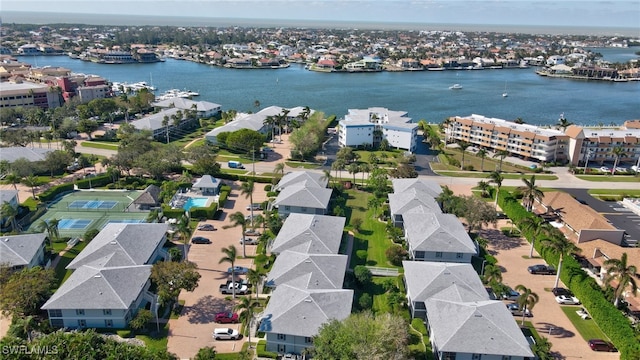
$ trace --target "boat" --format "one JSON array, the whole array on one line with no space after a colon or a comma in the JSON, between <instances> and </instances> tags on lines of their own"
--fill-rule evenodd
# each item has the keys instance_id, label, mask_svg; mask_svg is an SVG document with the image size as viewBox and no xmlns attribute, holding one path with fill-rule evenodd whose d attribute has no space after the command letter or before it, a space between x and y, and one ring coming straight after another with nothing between
<instances>
[{"instance_id":1,"label":"boat","mask_svg":"<svg viewBox=\"0 0 640 360\"><path fill-rule=\"evenodd\" d=\"M451 86L448 88L452 90L457 90L462 89L462 86L459 84L455 84Z\"/></svg>"},{"instance_id":2,"label":"boat","mask_svg":"<svg viewBox=\"0 0 640 360\"><path fill-rule=\"evenodd\" d=\"M503 93L502 92L502 97L508 97L507 89L507 85L505 81L505 89Z\"/></svg>"},{"instance_id":3,"label":"boat","mask_svg":"<svg viewBox=\"0 0 640 360\"><path fill-rule=\"evenodd\" d=\"M199 96L199 93L197 92L192 91L188 90L170 89L155 98L156 101L160 101L169 99L174 98L190 98L195 96Z\"/></svg>"}]
</instances>

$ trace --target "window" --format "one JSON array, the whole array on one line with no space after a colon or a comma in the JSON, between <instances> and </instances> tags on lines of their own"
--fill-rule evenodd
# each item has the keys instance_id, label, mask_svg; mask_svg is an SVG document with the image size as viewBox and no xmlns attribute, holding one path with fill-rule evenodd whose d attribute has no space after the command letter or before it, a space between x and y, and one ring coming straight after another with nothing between
<instances>
[{"instance_id":1,"label":"window","mask_svg":"<svg viewBox=\"0 0 640 360\"><path fill-rule=\"evenodd\" d=\"M313 341L314 340L310 337L305 337L305 343L312 343Z\"/></svg>"},{"instance_id":2,"label":"window","mask_svg":"<svg viewBox=\"0 0 640 360\"><path fill-rule=\"evenodd\" d=\"M290 211L290 206L285 206L285 210L288 211Z\"/></svg>"},{"instance_id":3,"label":"window","mask_svg":"<svg viewBox=\"0 0 640 360\"><path fill-rule=\"evenodd\" d=\"M442 356L442 360L455 360L456 358L456 353L454 352L444 352Z\"/></svg>"},{"instance_id":4,"label":"window","mask_svg":"<svg viewBox=\"0 0 640 360\"><path fill-rule=\"evenodd\" d=\"M415 253L415 257L417 258L424 259L425 257L425 251L416 251Z\"/></svg>"},{"instance_id":5,"label":"window","mask_svg":"<svg viewBox=\"0 0 640 360\"><path fill-rule=\"evenodd\" d=\"M49 317L62 317L62 313L60 309L53 309L49 310Z\"/></svg>"},{"instance_id":6,"label":"window","mask_svg":"<svg viewBox=\"0 0 640 360\"><path fill-rule=\"evenodd\" d=\"M301 207L301 212L307 213L305 212L307 212L307 208L305 207Z\"/></svg>"},{"instance_id":7,"label":"window","mask_svg":"<svg viewBox=\"0 0 640 360\"><path fill-rule=\"evenodd\" d=\"M502 360L511 360L511 356L505 355L502 357Z\"/></svg>"},{"instance_id":8,"label":"window","mask_svg":"<svg viewBox=\"0 0 640 360\"><path fill-rule=\"evenodd\" d=\"M81 316L85 315L84 309L76 309L76 315L83 315Z\"/></svg>"},{"instance_id":9,"label":"window","mask_svg":"<svg viewBox=\"0 0 640 360\"><path fill-rule=\"evenodd\" d=\"M436 252L435 255L436 258L441 258L443 257L443 253L441 252Z\"/></svg>"},{"instance_id":10,"label":"window","mask_svg":"<svg viewBox=\"0 0 640 360\"><path fill-rule=\"evenodd\" d=\"M458 259L462 259L463 257L463 253L456 253L456 258Z\"/></svg>"},{"instance_id":11,"label":"window","mask_svg":"<svg viewBox=\"0 0 640 360\"><path fill-rule=\"evenodd\" d=\"M64 327L64 323L63 319L50 319L51 326L55 328L60 328Z\"/></svg>"},{"instance_id":12,"label":"window","mask_svg":"<svg viewBox=\"0 0 640 360\"><path fill-rule=\"evenodd\" d=\"M86 327L86 320L82 319L80 320L78 320L78 326L82 328Z\"/></svg>"},{"instance_id":13,"label":"window","mask_svg":"<svg viewBox=\"0 0 640 360\"><path fill-rule=\"evenodd\" d=\"M475 360L481 360L482 355L480 354L473 354L472 359Z\"/></svg>"},{"instance_id":14,"label":"window","mask_svg":"<svg viewBox=\"0 0 640 360\"><path fill-rule=\"evenodd\" d=\"M112 314L111 309L103 309L103 314L106 315L110 315Z\"/></svg>"},{"instance_id":15,"label":"window","mask_svg":"<svg viewBox=\"0 0 640 360\"><path fill-rule=\"evenodd\" d=\"M111 320L105 320L105 327L109 328L112 327L113 327L113 321Z\"/></svg>"},{"instance_id":16,"label":"window","mask_svg":"<svg viewBox=\"0 0 640 360\"><path fill-rule=\"evenodd\" d=\"M278 334L277 339L280 340L284 340L282 341L286 340L286 334Z\"/></svg>"}]
</instances>

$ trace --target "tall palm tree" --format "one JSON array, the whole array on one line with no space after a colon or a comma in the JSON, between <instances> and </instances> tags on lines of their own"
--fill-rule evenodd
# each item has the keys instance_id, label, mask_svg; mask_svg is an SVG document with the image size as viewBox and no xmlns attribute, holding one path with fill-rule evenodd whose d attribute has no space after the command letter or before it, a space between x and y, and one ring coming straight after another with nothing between
<instances>
[{"instance_id":1,"label":"tall palm tree","mask_svg":"<svg viewBox=\"0 0 640 360\"><path fill-rule=\"evenodd\" d=\"M246 182L241 183L241 189L240 187L241 193L245 198L249 198L250 200L250 210L251 222L251 226L253 229L254 219L253 200L254 184L254 180L250 180Z\"/></svg>"},{"instance_id":2,"label":"tall palm tree","mask_svg":"<svg viewBox=\"0 0 640 360\"><path fill-rule=\"evenodd\" d=\"M274 178L280 178L284 175L285 163L282 162L277 164L274 167L273 174L274 172Z\"/></svg>"},{"instance_id":3,"label":"tall palm tree","mask_svg":"<svg viewBox=\"0 0 640 360\"><path fill-rule=\"evenodd\" d=\"M168 115L164 115L162 122L162 126L166 127L165 128L166 140L167 145L169 142L169 117Z\"/></svg>"},{"instance_id":4,"label":"tall palm tree","mask_svg":"<svg viewBox=\"0 0 640 360\"><path fill-rule=\"evenodd\" d=\"M224 226L223 228L229 228L236 227L240 226L242 231L243 257L246 257L245 232L246 232L248 223L243 213L238 211L230 215L229 217L231 221L231 225Z\"/></svg>"},{"instance_id":5,"label":"tall palm tree","mask_svg":"<svg viewBox=\"0 0 640 360\"><path fill-rule=\"evenodd\" d=\"M574 124L566 119L562 114L560 118L558 121L558 125L562 130L563 132L570 126Z\"/></svg>"},{"instance_id":6,"label":"tall palm tree","mask_svg":"<svg viewBox=\"0 0 640 360\"><path fill-rule=\"evenodd\" d=\"M226 262L231 264L231 277L232 281L235 281L235 262L237 259L237 248L233 245L229 245L228 247L220 249L224 255L219 261L219 265ZM235 291L235 286L232 286L232 295L234 300L236 296Z\"/></svg>"},{"instance_id":7,"label":"tall palm tree","mask_svg":"<svg viewBox=\"0 0 640 360\"><path fill-rule=\"evenodd\" d=\"M496 184L496 185L495 206L497 211L497 205L499 193L501 187L504 180L504 177L502 176L500 171L492 171L489 177L490 181L488 182Z\"/></svg>"},{"instance_id":8,"label":"tall palm tree","mask_svg":"<svg viewBox=\"0 0 640 360\"><path fill-rule=\"evenodd\" d=\"M488 153L485 149L480 149L476 154L477 156L481 158L481 172L484 172L484 161Z\"/></svg>"},{"instance_id":9,"label":"tall palm tree","mask_svg":"<svg viewBox=\"0 0 640 360\"><path fill-rule=\"evenodd\" d=\"M526 200L526 206L527 210L531 212L533 209L534 204L536 200L540 201L544 195L543 191L539 189L539 188L535 183L535 175L531 175L530 181L523 177L522 180L525 185L517 188L523 195L523 199Z\"/></svg>"},{"instance_id":10,"label":"tall palm tree","mask_svg":"<svg viewBox=\"0 0 640 360\"><path fill-rule=\"evenodd\" d=\"M481 196L484 197L489 197L489 193L490 185L487 181L482 180L478 182L478 188L481 192Z\"/></svg>"},{"instance_id":11,"label":"tall palm tree","mask_svg":"<svg viewBox=\"0 0 640 360\"><path fill-rule=\"evenodd\" d=\"M498 150L493 156L493 158L498 158L500 159L499 162L498 170L497 171L501 172L502 170L502 166L504 158L506 158L509 154L510 153L506 150Z\"/></svg>"},{"instance_id":12,"label":"tall palm tree","mask_svg":"<svg viewBox=\"0 0 640 360\"><path fill-rule=\"evenodd\" d=\"M13 231L19 231L17 220L18 212L17 208L13 207L10 203L5 201L6 202L3 202L0 208L0 212L2 213L2 217L6 219L7 222L11 224L11 227Z\"/></svg>"},{"instance_id":13,"label":"tall palm tree","mask_svg":"<svg viewBox=\"0 0 640 360\"><path fill-rule=\"evenodd\" d=\"M461 164L460 169L463 169L464 167L464 161L465 157L466 149L470 147L471 145L469 142L461 141L457 143L462 153L461 158Z\"/></svg>"},{"instance_id":14,"label":"tall palm tree","mask_svg":"<svg viewBox=\"0 0 640 360\"><path fill-rule=\"evenodd\" d=\"M607 272L607 276L605 280L605 284L610 285L613 280L617 281L617 285L614 292L615 297L614 304L617 307L622 296L626 288L629 287L633 295L636 296L638 288L636 280L637 272L637 267L633 265L627 265L627 254L625 251L619 260L614 258L606 260L604 263Z\"/></svg>"},{"instance_id":15,"label":"tall palm tree","mask_svg":"<svg viewBox=\"0 0 640 360\"><path fill-rule=\"evenodd\" d=\"M496 283L501 283L502 281L502 271L499 266L493 265L488 265L484 267L484 272L483 276L485 283L489 284Z\"/></svg>"},{"instance_id":16,"label":"tall palm tree","mask_svg":"<svg viewBox=\"0 0 640 360\"><path fill-rule=\"evenodd\" d=\"M189 224L189 218L184 214L180 221L176 226L176 232L181 240L183 241L184 249L184 261L187 261L188 257L189 240L191 236L193 231Z\"/></svg>"},{"instance_id":17,"label":"tall palm tree","mask_svg":"<svg viewBox=\"0 0 640 360\"><path fill-rule=\"evenodd\" d=\"M518 225L521 229L525 231L530 232L531 236L531 241L529 258L533 258L533 253L534 247L536 240L545 236L549 236L553 228L547 223L542 221L542 219L536 216L537 217L526 217L522 219Z\"/></svg>"},{"instance_id":18,"label":"tall palm tree","mask_svg":"<svg viewBox=\"0 0 640 360\"><path fill-rule=\"evenodd\" d=\"M274 140L275 138L275 127L277 124L277 119L273 116L268 116L264 119L263 123L268 126L271 130L271 139Z\"/></svg>"},{"instance_id":19,"label":"tall palm tree","mask_svg":"<svg viewBox=\"0 0 640 360\"><path fill-rule=\"evenodd\" d=\"M620 157L626 156L626 154L624 150L621 146L619 146L612 149L611 154L615 156L614 165L611 171L612 176L615 173Z\"/></svg>"},{"instance_id":20,"label":"tall palm tree","mask_svg":"<svg viewBox=\"0 0 640 360\"><path fill-rule=\"evenodd\" d=\"M365 173L369 173L371 168L369 164L367 163L363 163L359 165L359 170L362 174L362 183L364 186L365 178L364 180L365 174Z\"/></svg>"},{"instance_id":21,"label":"tall palm tree","mask_svg":"<svg viewBox=\"0 0 640 360\"><path fill-rule=\"evenodd\" d=\"M242 322L248 330L248 339L249 347L251 347L251 324L254 316L255 310L260 304L257 300L253 300L249 297L242 297L239 303L233 308L237 311L240 311L240 318Z\"/></svg>"},{"instance_id":22,"label":"tall palm tree","mask_svg":"<svg viewBox=\"0 0 640 360\"><path fill-rule=\"evenodd\" d=\"M28 175L30 176L27 176L22 179L22 183L27 186L31 187L32 193L33 198L36 199L35 188L39 185L39 181L37 176L33 175Z\"/></svg>"},{"instance_id":23,"label":"tall palm tree","mask_svg":"<svg viewBox=\"0 0 640 360\"><path fill-rule=\"evenodd\" d=\"M320 180L326 180L329 186L331 187L331 182L332 178L331 171L327 169L325 169L324 171L323 169L323 174L320 178Z\"/></svg>"},{"instance_id":24,"label":"tall palm tree","mask_svg":"<svg viewBox=\"0 0 640 360\"><path fill-rule=\"evenodd\" d=\"M52 241L54 240L58 240L59 238L59 230L58 226L60 220L56 218L54 218L48 221L46 229L48 234Z\"/></svg>"},{"instance_id":25,"label":"tall palm tree","mask_svg":"<svg viewBox=\"0 0 640 360\"><path fill-rule=\"evenodd\" d=\"M515 291L521 292L521 294L516 301L519 306L519 308L522 312L522 324L524 327L524 323L527 310L532 310L535 305L539 300L539 296L530 289L521 284L515 287Z\"/></svg>"},{"instance_id":26,"label":"tall palm tree","mask_svg":"<svg viewBox=\"0 0 640 360\"><path fill-rule=\"evenodd\" d=\"M350 174L353 174L353 181L355 187L356 181L356 175L360 170L360 168L358 164L354 162L348 165L347 169Z\"/></svg>"},{"instance_id":27,"label":"tall palm tree","mask_svg":"<svg viewBox=\"0 0 640 360\"><path fill-rule=\"evenodd\" d=\"M559 282L561 271L563 259L568 254L581 251L580 249L563 235L563 234L559 232L555 232L550 237L542 240L542 243L547 247L553 252L559 255L559 259L554 287L557 288Z\"/></svg>"},{"instance_id":28,"label":"tall palm tree","mask_svg":"<svg viewBox=\"0 0 640 360\"><path fill-rule=\"evenodd\" d=\"M250 268L247 274L247 279L254 287L256 295L256 299L258 299L259 293L259 286L260 286L263 279L263 275L259 272L258 271Z\"/></svg>"}]
</instances>

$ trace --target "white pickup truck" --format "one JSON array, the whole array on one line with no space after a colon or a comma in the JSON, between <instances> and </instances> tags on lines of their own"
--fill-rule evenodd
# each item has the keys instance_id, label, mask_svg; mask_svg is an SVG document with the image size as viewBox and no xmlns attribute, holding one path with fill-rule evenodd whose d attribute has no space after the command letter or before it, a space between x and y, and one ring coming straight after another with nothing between
<instances>
[{"instance_id":1,"label":"white pickup truck","mask_svg":"<svg viewBox=\"0 0 640 360\"><path fill-rule=\"evenodd\" d=\"M222 294L233 294L233 289L235 286L235 294L240 295L244 295L248 293L249 291L247 285L244 285L238 282L232 282L234 283L221 284L219 289Z\"/></svg>"}]
</instances>

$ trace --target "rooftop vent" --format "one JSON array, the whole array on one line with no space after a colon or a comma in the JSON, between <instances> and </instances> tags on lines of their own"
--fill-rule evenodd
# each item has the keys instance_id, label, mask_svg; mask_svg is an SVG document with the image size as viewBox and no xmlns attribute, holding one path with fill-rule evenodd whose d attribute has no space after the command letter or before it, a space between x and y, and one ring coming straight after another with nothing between
<instances>
[{"instance_id":1,"label":"rooftop vent","mask_svg":"<svg viewBox=\"0 0 640 360\"><path fill-rule=\"evenodd\" d=\"M101 278L102 276L98 274L93 276L95 277L93 278Z\"/></svg>"}]
</instances>

